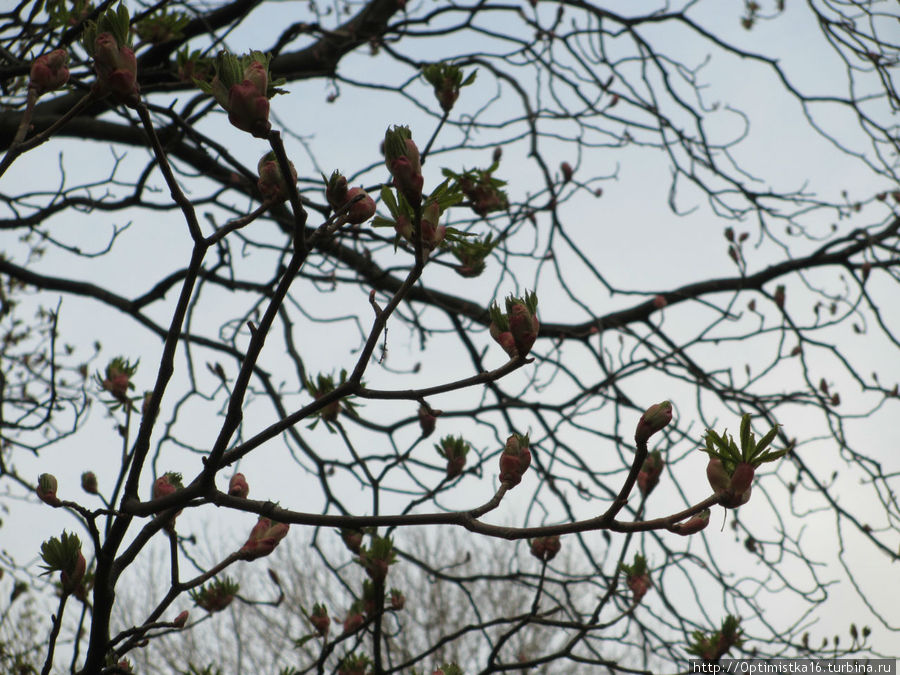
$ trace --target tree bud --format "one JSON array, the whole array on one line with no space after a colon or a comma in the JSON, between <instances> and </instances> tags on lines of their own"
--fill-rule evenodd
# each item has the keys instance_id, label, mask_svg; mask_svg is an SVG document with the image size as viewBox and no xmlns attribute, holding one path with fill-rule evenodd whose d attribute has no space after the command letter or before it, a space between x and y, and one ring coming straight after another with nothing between
<instances>
[{"instance_id":1,"label":"tree bud","mask_svg":"<svg viewBox=\"0 0 900 675\"><path fill-rule=\"evenodd\" d=\"M68 55L66 49L58 49L46 54L41 55L33 62L30 74L29 87L35 90L38 96L44 93L58 89L67 83L69 76L67 65Z\"/></svg>"},{"instance_id":2,"label":"tree bud","mask_svg":"<svg viewBox=\"0 0 900 675\"><path fill-rule=\"evenodd\" d=\"M259 517L257 524L253 527L247 541L238 551L241 559L249 561L269 555L287 534L289 530L289 524L274 522L265 517Z\"/></svg>"},{"instance_id":3,"label":"tree bud","mask_svg":"<svg viewBox=\"0 0 900 675\"><path fill-rule=\"evenodd\" d=\"M85 471L81 477L81 486L84 491L89 494L98 494L98 484L96 475L91 471Z\"/></svg>"},{"instance_id":4,"label":"tree bud","mask_svg":"<svg viewBox=\"0 0 900 675\"><path fill-rule=\"evenodd\" d=\"M653 434L662 429L669 424L672 418L672 406L669 400L650 406L642 415L637 425L635 433L635 442L640 445L645 444Z\"/></svg>"},{"instance_id":5,"label":"tree bud","mask_svg":"<svg viewBox=\"0 0 900 675\"><path fill-rule=\"evenodd\" d=\"M680 535L685 536L691 535L703 530L709 524L710 510L707 509L683 522L675 523L672 527L672 531Z\"/></svg>"},{"instance_id":6,"label":"tree bud","mask_svg":"<svg viewBox=\"0 0 900 675\"><path fill-rule=\"evenodd\" d=\"M236 473L230 479L229 484L228 495L235 496L244 499L246 499L249 493L249 486L243 473Z\"/></svg>"},{"instance_id":7,"label":"tree bud","mask_svg":"<svg viewBox=\"0 0 900 675\"><path fill-rule=\"evenodd\" d=\"M507 440L503 451L500 456L500 482L507 484L508 489L520 484L523 475L531 463L531 456L528 435L522 436L514 432Z\"/></svg>"},{"instance_id":8,"label":"tree bud","mask_svg":"<svg viewBox=\"0 0 900 675\"><path fill-rule=\"evenodd\" d=\"M38 481L36 491L37 496L45 503L54 507L59 507L61 503L57 496L57 487L58 489L57 479L52 474L44 473L38 477Z\"/></svg>"}]
</instances>

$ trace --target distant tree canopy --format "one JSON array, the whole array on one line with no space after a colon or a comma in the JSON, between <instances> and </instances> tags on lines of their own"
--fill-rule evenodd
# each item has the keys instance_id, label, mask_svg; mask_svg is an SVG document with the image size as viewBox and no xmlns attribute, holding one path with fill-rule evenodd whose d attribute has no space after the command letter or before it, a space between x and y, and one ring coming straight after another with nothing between
<instances>
[{"instance_id":1,"label":"distant tree canopy","mask_svg":"<svg viewBox=\"0 0 900 675\"><path fill-rule=\"evenodd\" d=\"M343 673L652 672L685 669L688 659L880 655L898 629L883 575L900 555L896 424L900 354L895 306L900 278L898 8L894 2L577 2L168 2L43 0L20 3L0 15L0 251L0 501L8 534L0 568L10 592L0 632L0 665L8 672L123 673L137 665L180 672ZM221 663L205 663L209 646L222 643Z\"/></svg>"}]
</instances>

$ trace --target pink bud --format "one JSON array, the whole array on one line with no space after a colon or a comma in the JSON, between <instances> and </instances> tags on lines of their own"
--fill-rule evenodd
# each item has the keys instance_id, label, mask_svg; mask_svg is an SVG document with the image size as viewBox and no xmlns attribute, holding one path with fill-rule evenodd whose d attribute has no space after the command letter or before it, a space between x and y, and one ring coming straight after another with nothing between
<instances>
[{"instance_id":1,"label":"pink bud","mask_svg":"<svg viewBox=\"0 0 900 675\"><path fill-rule=\"evenodd\" d=\"M539 322L537 317L523 301L516 299L508 308L508 317L510 329L518 355L524 357L529 353L537 337L539 329Z\"/></svg>"},{"instance_id":2,"label":"pink bud","mask_svg":"<svg viewBox=\"0 0 900 675\"><path fill-rule=\"evenodd\" d=\"M182 628L186 625L189 617L189 611L185 610L180 612L174 620L173 623L175 627Z\"/></svg>"},{"instance_id":3,"label":"pink bud","mask_svg":"<svg viewBox=\"0 0 900 675\"><path fill-rule=\"evenodd\" d=\"M421 406L418 410L418 417L422 438L426 438L434 432L436 425L436 419L435 415L431 414L426 406Z\"/></svg>"},{"instance_id":4,"label":"pink bud","mask_svg":"<svg viewBox=\"0 0 900 675\"><path fill-rule=\"evenodd\" d=\"M709 484L716 494L722 494L728 491L731 483L731 479L720 459L714 457L709 460L706 471Z\"/></svg>"},{"instance_id":5,"label":"pink bud","mask_svg":"<svg viewBox=\"0 0 900 675\"><path fill-rule=\"evenodd\" d=\"M99 90L109 92L119 101L128 104L135 104L139 89L136 76L137 68L136 58L133 51L125 45L119 45L111 33L101 33L95 38L94 49L94 70L97 75Z\"/></svg>"},{"instance_id":6,"label":"pink bud","mask_svg":"<svg viewBox=\"0 0 900 675\"><path fill-rule=\"evenodd\" d=\"M709 524L710 510L707 509L702 512L692 517L686 521L674 524L671 528L673 532L683 536L691 535L703 530Z\"/></svg>"},{"instance_id":7,"label":"pink bud","mask_svg":"<svg viewBox=\"0 0 900 675\"><path fill-rule=\"evenodd\" d=\"M658 483L664 464L659 451L655 451L646 458L637 478L637 483L640 491L643 496L649 495Z\"/></svg>"},{"instance_id":8,"label":"pink bud","mask_svg":"<svg viewBox=\"0 0 900 675\"><path fill-rule=\"evenodd\" d=\"M629 575L627 578L627 584L633 595L633 600L635 604L639 603L646 594L652 585L649 575L645 573L640 575Z\"/></svg>"},{"instance_id":9,"label":"pink bud","mask_svg":"<svg viewBox=\"0 0 900 675\"><path fill-rule=\"evenodd\" d=\"M234 496L244 499L246 499L249 493L249 486L243 473L235 473L230 480L228 494Z\"/></svg>"},{"instance_id":10,"label":"pink bud","mask_svg":"<svg viewBox=\"0 0 900 675\"><path fill-rule=\"evenodd\" d=\"M243 560L253 560L270 554L287 534L289 530L289 524L283 523L273 523L269 518L261 517L253 528L246 542L238 552Z\"/></svg>"},{"instance_id":11,"label":"pink bud","mask_svg":"<svg viewBox=\"0 0 900 675\"><path fill-rule=\"evenodd\" d=\"M397 190L401 192L409 204L415 207L419 206L421 202L424 180L420 170L415 167L408 157L400 156L395 159L391 162L390 169L393 179L393 183Z\"/></svg>"},{"instance_id":12,"label":"pink bud","mask_svg":"<svg viewBox=\"0 0 900 675\"><path fill-rule=\"evenodd\" d=\"M330 620L326 608L320 604L315 604L313 610L309 617L310 622L315 629L317 634L322 637L326 637L329 631L330 625Z\"/></svg>"},{"instance_id":13,"label":"pink bud","mask_svg":"<svg viewBox=\"0 0 900 675\"><path fill-rule=\"evenodd\" d=\"M245 69L243 75L245 81L249 81L260 95L266 96L268 92L268 75L266 66L258 60L253 60Z\"/></svg>"},{"instance_id":14,"label":"pink bud","mask_svg":"<svg viewBox=\"0 0 900 675\"><path fill-rule=\"evenodd\" d=\"M281 203L287 199L289 194L289 186L283 175L278 162L273 153L266 153L258 163L258 171L259 177L257 185L264 199L271 200ZM297 173L293 163L288 161L292 183L297 183Z\"/></svg>"},{"instance_id":15,"label":"pink bud","mask_svg":"<svg viewBox=\"0 0 900 675\"><path fill-rule=\"evenodd\" d=\"M69 76L67 65L68 55L66 49L58 49L46 54L42 55L35 59L31 69L29 86L36 90L37 95L60 88L67 83Z\"/></svg>"},{"instance_id":16,"label":"pink bud","mask_svg":"<svg viewBox=\"0 0 900 675\"><path fill-rule=\"evenodd\" d=\"M514 433L508 438L504 449L500 456L500 482L507 484L508 488L512 488L520 483L523 475L530 465L531 459L528 436L523 436Z\"/></svg>"},{"instance_id":17,"label":"pink bud","mask_svg":"<svg viewBox=\"0 0 900 675\"><path fill-rule=\"evenodd\" d=\"M566 184L573 178L574 170L569 163L565 161L561 163L560 168L563 176L563 180Z\"/></svg>"},{"instance_id":18,"label":"pink bud","mask_svg":"<svg viewBox=\"0 0 900 675\"><path fill-rule=\"evenodd\" d=\"M250 79L245 79L240 83L232 85L229 90L228 101L229 120L232 125L259 138L266 138L271 128L268 118L269 114L269 101L264 92L260 92L256 85Z\"/></svg>"},{"instance_id":19,"label":"pink bud","mask_svg":"<svg viewBox=\"0 0 900 675\"><path fill-rule=\"evenodd\" d=\"M158 499L172 494L182 487L180 474L169 472L155 480L152 490L152 499Z\"/></svg>"},{"instance_id":20,"label":"pink bud","mask_svg":"<svg viewBox=\"0 0 900 675\"><path fill-rule=\"evenodd\" d=\"M84 576L86 569L86 562L83 555L79 550L77 559L73 568L69 570L65 570L61 571L60 579L63 591L67 593L71 593L75 592Z\"/></svg>"},{"instance_id":21,"label":"pink bud","mask_svg":"<svg viewBox=\"0 0 900 675\"><path fill-rule=\"evenodd\" d=\"M363 198L353 203L346 215L347 222L351 224L362 224L375 215L376 207L374 200L370 197L366 191L358 187L354 187L347 191L345 204L362 194Z\"/></svg>"},{"instance_id":22,"label":"pink bud","mask_svg":"<svg viewBox=\"0 0 900 675\"><path fill-rule=\"evenodd\" d=\"M672 405L668 400L661 403L650 406L642 415L635 430L635 440L638 445L645 444L653 434L662 429L669 424L672 418Z\"/></svg>"},{"instance_id":23,"label":"pink bud","mask_svg":"<svg viewBox=\"0 0 900 675\"><path fill-rule=\"evenodd\" d=\"M517 358L519 354L513 335L509 330L505 331L501 331L493 322L490 327L490 333L493 338L503 349L511 359Z\"/></svg>"}]
</instances>

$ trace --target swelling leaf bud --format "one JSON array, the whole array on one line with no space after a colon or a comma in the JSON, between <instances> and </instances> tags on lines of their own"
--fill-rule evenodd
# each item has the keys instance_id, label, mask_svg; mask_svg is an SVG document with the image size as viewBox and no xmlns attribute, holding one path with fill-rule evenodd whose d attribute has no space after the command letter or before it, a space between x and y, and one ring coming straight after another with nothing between
<instances>
[{"instance_id":1,"label":"swelling leaf bud","mask_svg":"<svg viewBox=\"0 0 900 675\"><path fill-rule=\"evenodd\" d=\"M96 475L91 471L85 471L81 477L81 486L84 491L89 494L98 494L98 484Z\"/></svg>"},{"instance_id":2,"label":"swelling leaf bud","mask_svg":"<svg viewBox=\"0 0 900 675\"><path fill-rule=\"evenodd\" d=\"M67 83L69 76L69 71L67 67L68 55L66 49L58 49L46 54L41 55L33 62L30 74L29 87L35 90L38 95L61 88Z\"/></svg>"},{"instance_id":3,"label":"swelling leaf bud","mask_svg":"<svg viewBox=\"0 0 900 675\"><path fill-rule=\"evenodd\" d=\"M273 522L269 518L259 517L257 524L252 529L248 539L238 552L241 558L248 561L269 555L287 534L289 530L289 524Z\"/></svg>"},{"instance_id":4,"label":"swelling leaf bud","mask_svg":"<svg viewBox=\"0 0 900 675\"><path fill-rule=\"evenodd\" d=\"M665 464L659 451L655 449L647 458L644 462L637 476L637 482L641 495L645 497L649 495L658 483L660 476Z\"/></svg>"},{"instance_id":5,"label":"swelling leaf bud","mask_svg":"<svg viewBox=\"0 0 900 675\"><path fill-rule=\"evenodd\" d=\"M45 503L54 507L59 507L61 503L57 496L57 487L58 489L57 479L52 474L44 473L38 477L38 481L36 489L37 496Z\"/></svg>"},{"instance_id":6,"label":"swelling leaf bud","mask_svg":"<svg viewBox=\"0 0 900 675\"><path fill-rule=\"evenodd\" d=\"M710 510L706 509L698 514L683 522L676 523L671 527L672 531L680 535L685 536L691 535L703 530L709 524Z\"/></svg>"},{"instance_id":7,"label":"swelling leaf bud","mask_svg":"<svg viewBox=\"0 0 900 675\"><path fill-rule=\"evenodd\" d=\"M635 440L638 445L645 444L653 434L662 429L669 424L672 418L672 404L667 400L661 403L650 406L642 415L637 425L635 433Z\"/></svg>"},{"instance_id":8,"label":"swelling leaf bud","mask_svg":"<svg viewBox=\"0 0 900 675\"><path fill-rule=\"evenodd\" d=\"M249 493L249 486L243 473L235 473L229 481L228 495L235 496L244 499L246 499Z\"/></svg>"},{"instance_id":9,"label":"swelling leaf bud","mask_svg":"<svg viewBox=\"0 0 900 675\"><path fill-rule=\"evenodd\" d=\"M283 175L274 152L269 152L258 161L258 173L259 177L257 185L264 199L273 201L277 203L281 203L288 199L289 191L289 186ZM288 161L291 174L291 181L294 185L297 181L297 173L293 163Z\"/></svg>"},{"instance_id":10,"label":"swelling leaf bud","mask_svg":"<svg viewBox=\"0 0 900 675\"><path fill-rule=\"evenodd\" d=\"M523 475L531 463L531 456L528 435L522 436L514 432L507 440L505 447L500 456L500 482L506 484L510 489L520 483Z\"/></svg>"}]
</instances>

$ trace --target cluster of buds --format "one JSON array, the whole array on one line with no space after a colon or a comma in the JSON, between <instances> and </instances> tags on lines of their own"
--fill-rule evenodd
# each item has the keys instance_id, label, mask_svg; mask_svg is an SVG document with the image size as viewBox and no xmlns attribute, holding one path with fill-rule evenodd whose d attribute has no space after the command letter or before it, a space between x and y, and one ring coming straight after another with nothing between
<instances>
[{"instance_id":1,"label":"cluster of buds","mask_svg":"<svg viewBox=\"0 0 900 675\"><path fill-rule=\"evenodd\" d=\"M455 478L461 474L466 463L466 456L471 449L469 443L464 440L462 436L451 436L449 435L442 438L439 444L435 444L435 448L441 457L446 460L446 475L447 479Z\"/></svg>"},{"instance_id":2,"label":"cluster of buds","mask_svg":"<svg viewBox=\"0 0 900 675\"><path fill-rule=\"evenodd\" d=\"M646 561L643 555L639 554L635 554L633 563L629 565L621 563L620 568L626 577L626 583L631 591L634 604L638 604L646 594L652 585Z\"/></svg>"},{"instance_id":3,"label":"cluster of buds","mask_svg":"<svg viewBox=\"0 0 900 675\"><path fill-rule=\"evenodd\" d=\"M385 163L393 178L393 185L412 207L417 208L421 204L424 179L422 174L419 151L411 136L409 128L405 126L394 126L386 131L384 145Z\"/></svg>"},{"instance_id":4,"label":"cluster of buds","mask_svg":"<svg viewBox=\"0 0 900 675\"><path fill-rule=\"evenodd\" d=\"M508 205L508 198L504 189L506 182L493 177L493 173L499 166L499 156L495 155L496 159L489 168L484 170L476 169L468 170L461 174L457 174L448 169L443 170L444 175L455 180L463 194L469 201L469 205L476 214L485 218L490 212L506 209Z\"/></svg>"},{"instance_id":5,"label":"cluster of buds","mask_svg":"<svg viewBox=\"0 0 900 675\"><path fill-rule=\"evenodd\" d=\"M740 449L733 438L724 432L720 435L708 428L705 439L706 448L702 449L710 458L707 467L707 476L710 486L720 498L720 504L727 508L736 508L749 501L756 468L764 463L775 461L785 455L789 450L775 451L765 451L777 435L778 429L777 425L757 441L750 427L750 413L742 416L740 428Z\"/></svg>"},{"instance_id":6,"label":"cluster of buds","mask_svg":"<svg viewBox=\"0 0 900 675\"><path fill-rule=\"evenodd\" d=\"M204 585L195 591L191 591L190 595L196 605L210 613L210 614L222 611L230 605L239 591L239 584L227 577L222 580L216 580L207 585Z\"/></svg>"},{"instance_id":7,"label":"cluster of buds","mask_svg":"<svg viewBox=\"0 0 900 675\"><path fill-rule=\"evenodd\" d=\"M667 400L649 407L642 415L636 427L635 434L635 441L638 446L645 445L651 436L664 428L671 422L672 416L672 407L671 402Z\"/></svg>"},{"instance_id":8,"label":"cluster of buds","mask_svg":"<svg viewBox=\"0 0 900 675\"><path fill-rule=\"evenodd\" d=\"M641 494L645 498L651 493L658 483L665 464L660 452L655 449L645 460L637 476L637 484Z\"/></svg>"},{"instance_id":9,"label":"cluster of buds","mask_svg":"<svg viewBox=\"0 0 900 675\"><path fill-rule=\"evenodd\" d=\"M282 172L274 152L270 151L261 158L258 163L258 172L259 178L257 184L259 190L265 200L280 204L289 198L289 185ZM288 161L291 177L291 184L296 184L298 176L295 168L292 162Z\"/></svg>"},{"instance_id":10,"label":"cluster of buds","mask_svg":"<svg viewBox=\"0 0 900 675\"><path fill-rule=\"evenodd\" d=\"M387 575L390 565L396 562L396 554L390 537L381 537L373 535L370 547L361 546L357 561L365 570L368 576L375 582L383 582Z\"/></svg>"},{"instance_id":11,"label":"cluster of buds","mask_svg":"<svg viewBox=\"0 0 900 675\"><path fill-rule=\"evenodd\" d=\"M94 58L94 70L97 76L97 80L94 86L97 94L102 95L111 94L117 101L133 107L138 103L137 63L134 52L130 46L130 17L124 3L120 2L116 10L109 9L101 15L97 24L91 23L86 27L83 38L85 49Z\"/></svg>"},{"instance_id":12,"label":"cluster of buds","mask_svg":"<svg viewBox=\"0 0 900 675\"><path fill-rule=\"evenodd\" d=\"M328 179L323 175L326 187L325 196L329 204L335 212L339 212L350 204L343 216L346 222L355 225L362 224L374 216L376 209L375 202L367 192L361 187L348 188L347 179L336 169Z\"/></svg>"},{"instance_id":13,"label":"cluster of buds","mask_svg":"<svg viewBox=\"0 0 900 675\"><path fill-rule=\"evenodd\" d=\"M530 465L531 461L531 453L529 447L529 438L527 434L523 436L517 433L513 433L508 438L500 457L500 482L506 484L509 489L520 483L523 475Z\"/></svg>"},{"instance_id":14,"label":"cluster of buds","mask_svg":"<svg viewBox=\"0 0 900 675\"><path fill-rule=\"evenodd\" d=\"M41 574L51 574L55 572L60 572L60 581L62 592L67 595L76 592L85 576L86 568L86 562L81 550L81 543L77 535L64 531L60 538L53 537L41 544L41 557L44 563L42 567L46 570Z\"/></svg>"},{"instance_id":15,"label":"cluster of buds","mask_svg":"<svg viewBox=\"0 0 900 675\"><path fill-rule=\"evenodd\" d=\"M98 485L98 481L95 473L91 471L82 472L81 479L81 487L86 493L95 495L99 493Z\"/></svg>"},{"instance_id":16,"label":"cluster of buds","mask_svg":"<svg viewBox=\"0 0 900 675\"><path fill-rule=\"evenodd\" d=\"M551 560L558 554L561 549L561 544L559 535L548 535L550 536L538 537L530 541L530 554L539 560L546 562Z\"/></svg>"},{"instance_id":17,"label":"cluster of buds","mask_svg":"<svg viewBox=\"0 0 900 675\"><path fill-rule=\"evenodd\" d=\"M217 56L215 63L215 74L211 82L196 81L197 85L207 94L211 94L228 114L229 122L237 128L259 138L266 138L271 128L269 120L269 98L283 91L275 87L283 81L272 82L269 73L269 56L257 50L239 57L222 50Z\"/></svg>"},{"instance_id":18,"label":"cluster of buds","mask_svg":"<svg viewBox=\"0 0 900 675\"><path fill-rule=\"evenodd\" d=\"M256 524L252 529L248 539L238 552L239 558L248 561L269 555L287 534L289 530L289 524L274 522L268 518L260 516Z\"/></svg>"},{"instance_id":19,"label":"cluster of buds","mask_svg":"<svg viewBox=\"0 0 900 675\"><path fill-rule=\"evenodd\" d=\"M699 631L694 631L687 649L687 652L696 656L709 663L715 663L734 646L741 646L743 642L740 626L740 618L728 614L720 629L709 634Z\"/></svg>"},{"instance_id":20,"label":"cluster of buds","mask_svg":"<svg viewBox=\"0 0 900 675\"><path fill-rule=\"evenodd\" d=\"M503 314L496 302L491 305L490 310L491 323L489 330L491 337L501 346L511 359L517 359L526 357L530 351L537 337L540 325L537 317L536 310L538 301L535 292L527 292L524 297L507 296L505 303L507 312Z\"/></svg>"},{"instance_id":21,"label":"cluster of buds","mask_svg":"<svg viewBox=\"0 0 900 675\"><path fill-rule=\"evenodd\" d=\"M328 634L330 626L330 618L324 604L318 603L313 606L312 612L309 614L308 619L319 636L325 638Z\"/></svg>"},{"instance_id":22,"label":"cluster of buds","mask_svg":"<svg viewBox=\"0 0 900 675\"><path fill-rule=\"evenodd\" d=\"M66 49L57 49L49 53L41 55L33 62L30 73L29 88L34 90L36 96L61 88L67 83L69 76L69 71L67 67L68 55Z\"/></svg>"},{"instance_id":23,"label":"cluster of buds","mask_svg":"<svg viewBox=\"0 0 900 675\"><path fill-rule=\"evenodd\" d=\"M475 79L477 71L473 71L464 81L462 70L457 66L441 62L427 65L423 69L423 75L426 81L433 87L435 96L444 112L449 113L459 96L460 89L473 83Z\"/></svg>"},{"instance_id":24,"label":"cluster of buds","mask_svg":"<svg viewBox=\"0 0 900 675\"><path fill-rule=\"evenodd\" d=\"M493 241L493 234L488 234L484 239L468 240L462 240L455 242L451 248L451 252L461 264L454 268L458 275L467 278L479 277L486 267L485 260L499 242Z\"/></svg>"},{"instance_id":25,"label":"cluster of buds","mask_svg":"<svg viewBox=\"0 0 900 675\"><path fill-rule=\"evenodd\" d=\"M709 508L704 510L685 521L673 524L670 528L671 531L683 536L688 536L694 534L703 530L709 523L710 512Z\"/></svg>"},{"instance_id":26,"label":"cluster of buds","mask_svg":"<svg viewBox=\"0 0 900 675\"><path fill-rule=\"evenodd\" d=\"M249 491L249 486L243 473L235 473L231 478L229 482L228 493L229 495L245 499L248 497Z\"/></svg>"},{"instance_id":27,"label":"cluster of buds","mask_svg":"<svg viewBox=\"0 0 900 675\"><path fill-rule=\"evenodd\" d=\"M334 376L319 373L315 381L309 378L306 382L306 387L307 391L313 398L317 400L330 393L335 390L336 386ZM317 413L320 419L324 420L328 426L337 420L338 416L343 406L349 410L353 410L353 404L348 401L335 400L321 408ZM345 369L341 371L339 384L344 384L347 380L347 373ZM309 427L314 428L318 420Z\"/></svg>"},{"instance_id":28,"label":"cluster of buds","mask_svg":"<svg viewBox=\"0 0 900 675\"><path fill-rule=\"evenodd\" d=\"M39 499L50 506L59 507L61 502L57 496L58 482L54 475L47 473L42 473L38 478L36 489L36 493Z\"/></svg>"},{"instance_id":29,"label":"cluster of buds","mask_svg":"<svg viewBox=\"0 0 900 675\"><path fill-rule=\"evenodd\" d=\"M341 660L337 667L337 671L338 675L370 675L372 663L370 659L365 655L361 655L349 654Z\"/></svg>"},{"instance_id":30,"label":"cluster of buds","mask_svg":"<svg viewBox=\"0 0 900 675\"><path fill-rule=\"evenodd\" d=\"M104 376L97 372L95 377L101 388L113 396L117 403L123 405L132 405L128 394L129 390L134 389L134 385L131 381L137 370L139 361L132 364L123 357L119 356L111 360L106 367Z\"/></svg>"}]
</instances>

